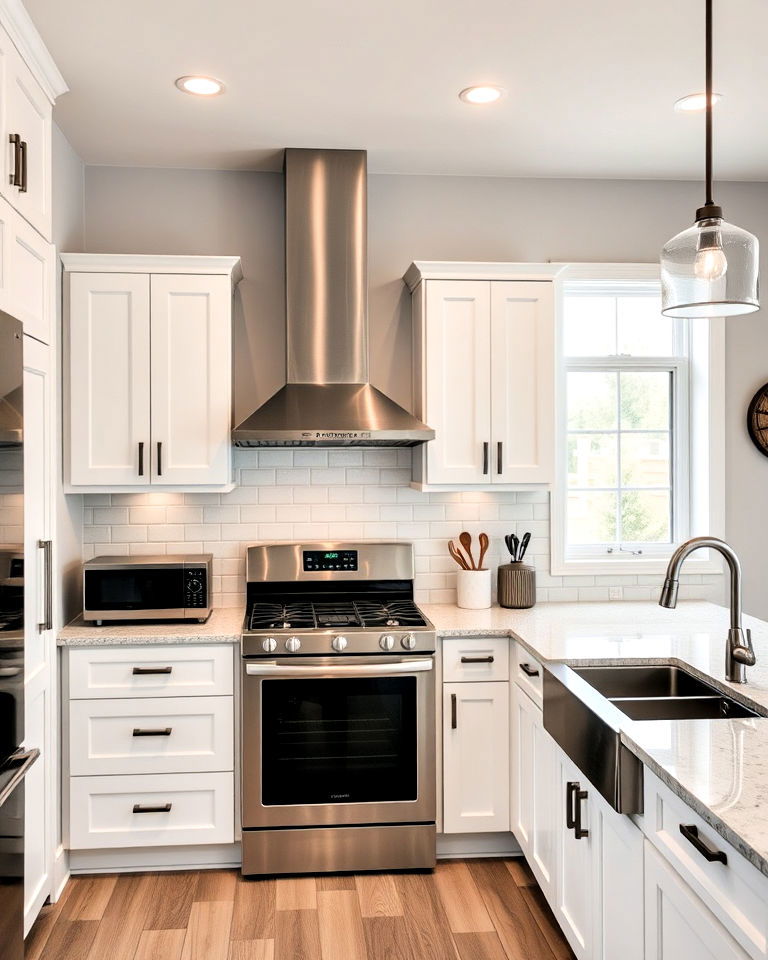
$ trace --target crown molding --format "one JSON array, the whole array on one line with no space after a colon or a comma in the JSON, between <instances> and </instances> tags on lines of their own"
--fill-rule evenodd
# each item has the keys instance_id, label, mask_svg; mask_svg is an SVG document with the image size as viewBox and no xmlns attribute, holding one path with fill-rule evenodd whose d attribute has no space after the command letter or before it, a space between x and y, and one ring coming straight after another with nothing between
<instances>
[{"instance_id":1,"label":"crown molding","mask_svg":"<svg viewBox=\"0 0 768 960\"><path fill-rule=\"evenodd\" d=\"M564 268L564 264L538 263L495 262L414 261L402 277L412 293L422 280L436 279L451 280L527 280L550 281L555 279Z\"/></svg>"},{"instance_id":2,"label":"crown molding","mask_svg":"<svg viewBox=\"0 0 768 960\"><path fill-rule=\"evenodd\" d=\"M66 272L112 272L133 273L217 275L229 275L234 286L243 278L240 256L203 256L73 253L61 253L60 258Z\"/></svg>"},{"instance_id":3,"label":"crown molding","mask_svg":"<svg viewBox=\"0 0 768 960\"><path fill-rule=\"evenodd\" d=\"M35 26L21 0L0 0L0 24L5 29L14 45L30 69L51 103L55 102L58 97L68 92L69 88Z\"/></svg>"}]
</instances>

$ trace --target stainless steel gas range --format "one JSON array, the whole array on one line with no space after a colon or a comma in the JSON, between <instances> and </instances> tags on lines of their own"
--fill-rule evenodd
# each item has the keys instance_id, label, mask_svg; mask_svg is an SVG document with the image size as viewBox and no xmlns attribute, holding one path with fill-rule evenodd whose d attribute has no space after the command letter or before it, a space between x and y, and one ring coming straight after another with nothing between
<instances>
[{"instance_id":1,"label":"stainless steel gas range","mask_svg":"<svg viewBox=\"0 0 768 960\"><path fill-rule=\"evenodd\" d=\"M338 871L427 868L435 864L435 629L413 602L413 545L397 542L317 543L252 545L247 552L247 608L242 641L242 872L247 875Z\"/></svg>"}]
</instances>

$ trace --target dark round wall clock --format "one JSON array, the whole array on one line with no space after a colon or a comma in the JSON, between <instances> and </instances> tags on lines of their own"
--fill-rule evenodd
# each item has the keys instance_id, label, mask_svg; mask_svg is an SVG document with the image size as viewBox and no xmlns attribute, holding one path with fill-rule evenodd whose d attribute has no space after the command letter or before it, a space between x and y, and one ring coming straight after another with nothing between
<instances>
[{"instance_id":1,"label":"dark round wall clock","mask_svg":"<svg viewBox=\"0 0 768 960\"><path fill-rule=\"evenodd\" d=\"M768 457L768 382L759 389L750 402L747 415L747 426L750 437L757 448L764 456Z\"/></svg>"}]
</instances>

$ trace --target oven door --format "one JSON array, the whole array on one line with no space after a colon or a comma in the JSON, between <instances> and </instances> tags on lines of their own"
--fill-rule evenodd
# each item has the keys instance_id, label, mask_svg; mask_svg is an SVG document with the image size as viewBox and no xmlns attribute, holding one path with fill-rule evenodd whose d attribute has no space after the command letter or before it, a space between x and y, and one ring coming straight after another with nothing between
<instances>
[{"instance_id":1,"label":"oven door","mask_svg":"<svg viewBox=\"0 0 768 960\"><path fill-rule=\"evenodd\" d=\"M399 658L350 657L244 661L242 700L242 811L244 828L433 822L435 818L435 722L433 657L424 655Z\"/></svg>"}]
</instances>

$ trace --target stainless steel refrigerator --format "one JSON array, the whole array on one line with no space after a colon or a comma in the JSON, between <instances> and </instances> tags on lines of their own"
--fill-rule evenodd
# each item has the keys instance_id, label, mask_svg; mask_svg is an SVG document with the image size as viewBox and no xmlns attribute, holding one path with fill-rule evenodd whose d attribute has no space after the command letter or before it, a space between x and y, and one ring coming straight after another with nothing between
<instances>
[{"instance_id":1,"label":"stainless steel refrigerator","mask_svg":"<svg viewBox=\"0 0 768 960\"><path fill-rule=\"evenodd\" d=\"M24 738L24 550L23 425L23 348L21 323L0 311L0 960L23 960L24 848L24 777L39 755L37 750L24 750L21 745Z\"/></svg>"}]
</instances>

